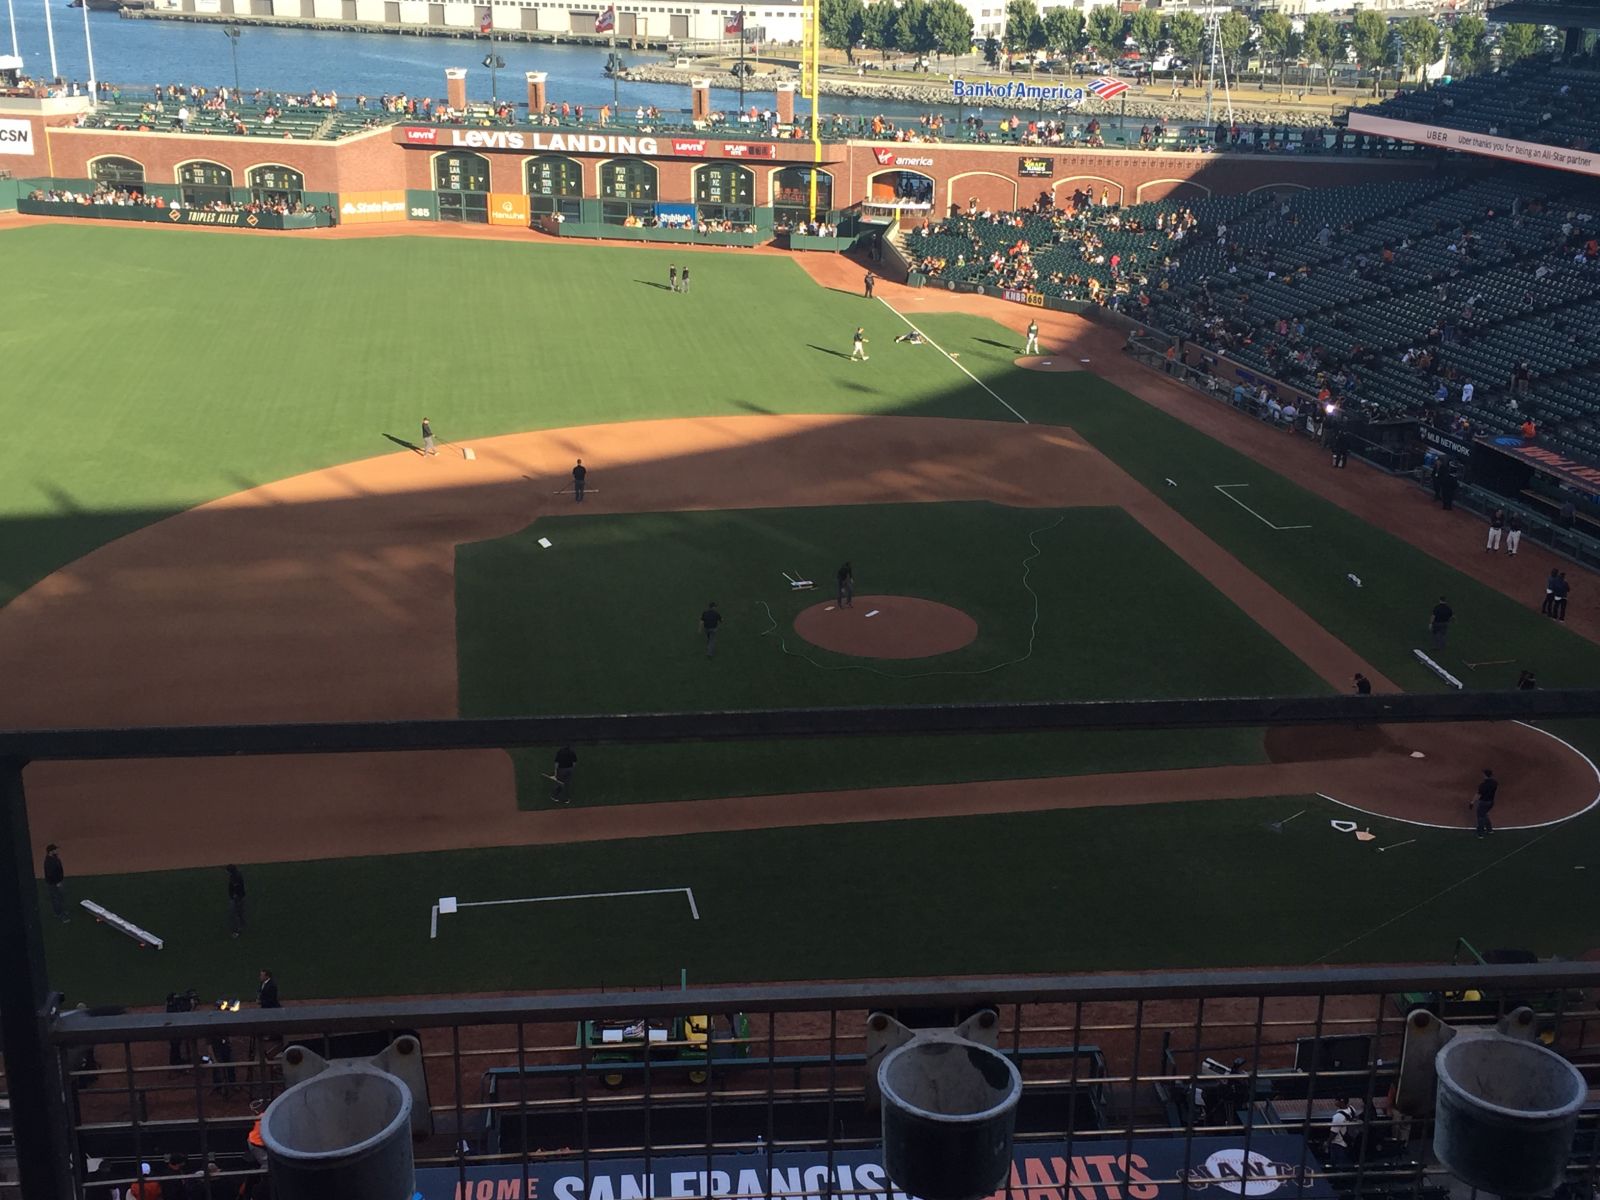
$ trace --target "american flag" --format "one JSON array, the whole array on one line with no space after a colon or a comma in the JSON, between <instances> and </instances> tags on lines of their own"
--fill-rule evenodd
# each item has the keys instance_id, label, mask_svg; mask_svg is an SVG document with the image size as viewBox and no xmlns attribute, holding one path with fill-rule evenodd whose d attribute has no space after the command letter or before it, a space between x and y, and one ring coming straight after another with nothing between
<instances>
[{"instance_id":1,"label":"american flag","mask_svg":"<svg viewBox=\"0 0 1600 1200\"><path fill-rule=\"evenodd\" d=\"M608 7L598 15L595 21L595 32L599 34L614 31L616 11L614 5Z\"/></svg>"},{"instance_id":2,"label":"american flag","mask_svg":"<svg viewBox=\"0 0 1600 1200\"><path fill-rule=\"evenodd\" d=\"M1129 85L1119 80L1108 77L1098 77L1087 85L1086 90L1097 98L1103 100L1109 100L1129 90Z\"/></svg>"}]
</instances>

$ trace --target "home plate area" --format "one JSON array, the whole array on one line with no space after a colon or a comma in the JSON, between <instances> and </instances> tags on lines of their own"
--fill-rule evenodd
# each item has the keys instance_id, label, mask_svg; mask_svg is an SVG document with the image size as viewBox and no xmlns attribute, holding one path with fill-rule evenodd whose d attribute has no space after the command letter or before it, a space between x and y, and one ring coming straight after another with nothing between
<instances>
[{"instance_id":1,"label":"home plate area","mask_svg":"<svg viewBox=\"0 0 1600 1200\"><path fill-rule=\"evenodd\" d=\"M913 597L886 595L857 595L848 607L830 601L808 607L795 617L794 631L812 645L841 654L880 659L915 659L951 652L970 644L978 634L978 623L965 612L937 602Z\"/></svg>"}]
</instances>

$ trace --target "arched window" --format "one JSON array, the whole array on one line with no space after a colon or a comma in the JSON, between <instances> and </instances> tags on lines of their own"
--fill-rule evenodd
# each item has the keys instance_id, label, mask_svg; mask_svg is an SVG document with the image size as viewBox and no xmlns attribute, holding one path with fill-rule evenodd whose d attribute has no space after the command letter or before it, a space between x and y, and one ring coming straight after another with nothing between
<instances>
[{"instance_id":1,"label":"arched window","mask_svg":"<svg viewBox=\"0 0 1600 1200\"><path fill-rule=\"evenodd\" d=\"M909 170L895 170L876 173L870 180L870 192L866 204L883 209L923 211L931 209L934 190L934 180L920 172Z\"/></svg>"},{"instance_id":2,"label":"arched window","mask_svg":"<svg viewBox=\"0 0 1600 1200\"><path fill-rule=\"evenodd\" d=\"M581 214L580 200L583 195L583 171L580 163L565 157L550 155L530 159L526 165L526 184L531 216L560 214L567 219L575 221Z\"/></svg>"},{"instance_id":3,"label":"arched window","mask_svg":"<svg viewBox=\"0 0 1600 1200\"><path fill-rule=\"evenodd\" d=\"M438 155L434 161L435 184L438 194L440 219L446 221L488 223L488 194L490 186L490 169L487 157L469 152L451 152Z\"/></svg>"},{"instance_id":4,"label":"arched window","mask_svg":"<svg viewBox=\"0 0 1600 1200\"><path fill-rule=\"evenodd\" d=\"M266 165L249 170L248 181L253 200L263 204L276 205L281 202L292 208L302 203L304 187L304 177L302 173L280 165Z\"/></svg>"},{"instance_id":5,"label":"arched window","mask_svg":"<svg viewBox=\"0 0 1600 1200\"><path fill-rule=\"evenodd\" d=\"M791 226L810 219L811 176L816 176L816 220L825 220L832 209L832 178L830 173L803 166L784 168L776 172L773 181L773 202L777 223Z\"/></svg>"},{"instance_id":6,"label":"arched window","mask_svg":"<svg viewBox=\"0 0 1600 1200\"><path fill-rule=\"evenodd\" d=\"M694 171L694 195L697 219L706 221L719 220L745 225L752 220L752 207L754 200L754 172L748 168L731 163L711 163L696 167Z\"/></svg>"},{"instance_id":7,"label":"arched window","mask_svg":"<svg viewBox=\"0 0 1600 1200\"><path fill-rule=\"evenodd\" d=\"M231 202L232 170L222 165L205 161L192 161L181 165L178 170L178 182L181 188L182 203L187 207L206 208L218 203L226 204Z\"/></svg>"},{"instance_id":8,"label":"arched window","mask_svg":"<svg viewBox=\"0 0 1600 1200\"><path fill-rule=\"evenodd\" d=\"M114 187L135 187L145 183L145 174L143 166L137 161L121 157L108 156L92 160L90 164L90 176L94 181Z\"/></svg>"},{"instance_id":9,"label":"arched window","mask_svg":"<svg viewBox=\"0 0 1600 1200\"><path fill-rule=\"evenodd\" d=\"M618 159L602 164L600 171L603 220L608 224L625 224L630 217L641 220L654 216L657 197L657 170L651 163L635 159Z\"/></svg>"}]
</instances>

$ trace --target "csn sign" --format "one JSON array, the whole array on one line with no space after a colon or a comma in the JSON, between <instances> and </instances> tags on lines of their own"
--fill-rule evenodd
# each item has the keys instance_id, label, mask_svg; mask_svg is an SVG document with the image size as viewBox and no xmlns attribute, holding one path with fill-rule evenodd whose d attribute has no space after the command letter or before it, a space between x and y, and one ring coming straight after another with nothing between
<instances>
[{"instance_id":1,"label":"csn sign","mask_svg":"<svg viewBox=\"0 0 1600 1200\"><path fill-rule=\"evenodd\" d=\"M33 156L35 152L32 122L15 119L0 119L0 155Z\"/></svg>"}]
</instances>

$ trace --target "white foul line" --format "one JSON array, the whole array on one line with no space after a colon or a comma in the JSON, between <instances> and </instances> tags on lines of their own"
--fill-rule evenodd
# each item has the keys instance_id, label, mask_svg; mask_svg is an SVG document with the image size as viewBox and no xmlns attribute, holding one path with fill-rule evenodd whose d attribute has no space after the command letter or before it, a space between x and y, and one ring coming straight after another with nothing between
<instances>
[{"instance_id":1,"label":"white foul line","mask_svg":"<svg viewBox=\"0 0 1600 1200\"><path fill-rule=\"evenodd\" d=\"M1250 484L1232 484L1228 485L1213 485L1215 489L1275 531L1286 531L1310 529L1311 525L1298 525L1280 526L1269 520L1234 496L1228 489L1248 487Z\"/></svg>"},{"instance_id":2,"label":"white foul line","mask_svg":"<svg viewBox=\"0 0 1600 1200\"><path fill-rule=\"evenodd\" d=\"M1024 424L1031 424L1026 418L985 383L980 380L955 357L941 347L928 335L911 322L909 318L889 304L883 297L877 296L879 301L913 330L921 335L927 343L931 345L948 359L970 379L990 395Z\"/></svg>"},{"instance_id":3,"label":"white foul line","mask_svg":"<svg viewBox=\"0 0 1600 1200\"><path fill-rule=\"evenodd\" d=\"M701 916L691 887L664 888L505 899L475 902L457 902L456 909L510 905L641 896L683 894L687 899L693 920L698 921ZM430 926L430 939L437 938L437 927L440 905L436 903L432 906Z\"/></svg>"}]
</instances>

